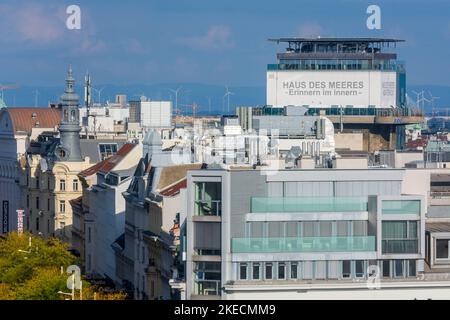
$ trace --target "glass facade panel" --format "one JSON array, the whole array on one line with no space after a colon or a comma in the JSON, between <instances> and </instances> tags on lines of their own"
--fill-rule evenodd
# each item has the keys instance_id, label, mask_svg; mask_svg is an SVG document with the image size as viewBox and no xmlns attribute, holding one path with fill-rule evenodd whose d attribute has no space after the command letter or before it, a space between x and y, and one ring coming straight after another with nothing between
<instances>
[{"instance_id":1,"label":"glass facade panel","mask_svg":"<svg viewBox=\"0 0 450 320\"><path fill-rule=\"evenodd\" d=\"M419 245L417 235L417 221L382 221L382 253L418 253Z\"/></svg>"},{"instance_id":2,"label":"glass facade panel","mask_svg":"<svg viewBox=\"0 0 450 320\"><path fill-rule=\"evenodd\" d=\"M356 212L367 211L367 198L361 197L263 197L252 197L251 202L251 213L264 213L305 212Z\"/></svg>"},{"instance_id":3,"label":"glass facade panel","mask_svg":"<svg viewBox=\"0 0 450 320\"><path fill-rule=\"evenodd\" d=\"M382 213L385 214L414 214L419 215L420 213L420 200L386 200L382 201Z\"/></svg>"},{"instance_id":4,"label":"glass facade panel","mask_svg":"<svg viewBox=\"0 0 450 320\"><path fill-rule=\"evenodd\" d=\"M279 238L232 238L232 253L248 253L283 252L342 252L365 251L375 251L375 236L363 236L359 237L355 236L356 237L305 237L297 238L293 237Z\"/></svg>"}]
</instances>

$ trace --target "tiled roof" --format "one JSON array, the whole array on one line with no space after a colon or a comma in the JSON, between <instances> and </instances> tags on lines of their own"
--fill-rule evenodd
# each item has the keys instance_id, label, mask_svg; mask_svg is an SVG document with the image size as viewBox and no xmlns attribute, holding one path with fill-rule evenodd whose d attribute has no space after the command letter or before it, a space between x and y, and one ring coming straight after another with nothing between
<instances>
[{"instance_id":1,"label":"tiled roof","mask_svg":"<svg viewBox=\"0 0 450 320\"><path fill-rule=\"evenodd\" d=\"M22 131L30 134L33 128L53 128L59 125L60 119L60 113L59 109L53 108L9 108L5 111L10 115L13 126L14 132Z\"/></svg>"},{"instance_id":2,"label":"tiled roof","mask_svg":"<svg viewBox=\"0 0 450 320\"><path fill-rule=\"evenodd\" d=\"M188 170L197 170L201 168L202 164L194 163L196 164L191 164L175 165L163 167L156 189L158 190L162 190L176 183L182 179L186 177Z\"/></svg>"},{"instance_id":3,"label":"tiled roof","mask_svg":"<svg viewBox=\"0 0 450 320\"><path fill-rule=\"evenodd\" d=\"M187 186L187 180L185 177L184 179L180 181L175 184L170 186L165 189L161 190L160 193L163 196L173 196L179 193L180 189L186 188Z\"/></svg>"},{"instance_id":4,"label":"tiled roof","mask_svg":"<svg viewBox=\"0 0 450 320\"><path fill-rule=\"evenodd\" d=\"M126 143L118 150L116 154L80 172L78 176L86 177L90 176L99 172L105 172L105 173L109 172L128 154L133 148L137 146L137 144L130 143Z\"/></svg>"}]
</instances>

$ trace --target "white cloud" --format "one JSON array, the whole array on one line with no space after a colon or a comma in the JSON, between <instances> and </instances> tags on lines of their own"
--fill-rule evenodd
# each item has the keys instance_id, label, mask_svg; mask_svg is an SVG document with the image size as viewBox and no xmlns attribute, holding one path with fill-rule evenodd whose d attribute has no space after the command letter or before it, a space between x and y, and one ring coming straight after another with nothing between
<instances>
[{"instance_id":1,"label":"white cloud","mask_svg":"<svg viewBox=\"0 0 450 320\"><path fill-rule=\"evenodd\" d=\"M297 32L297 36L302 37L315 37L322 36L324 32L323 28L319 23L315 22L306 22L302 24L298 28Z\"/></svg>"},{"instance_id":2,"label":"white cloud","mask_svg":"<svg viewBox=\"0 0 450 320\"><path fill-rule=\"evenodd\" d=\"M45 44L58 39L62 37L65 26L63 18L57 14L59 10L46 9L42 6L37 4L26 4L22 5L15 5L14 7L10 5L4 5L0 7L0 13L3 21L0 25L3 30L9 30L9 32L5 35L8 40L17 40L41 44Z\"/></svg>"},{"instance_id":3,"label":"white cloud","mask_svg":"<svg viewBox=\"0 0 450 320\"><path fill-rule=\"evenodd\" d=\"M210 26L205 35L183 38L178 40L178 42L195 49L211 50L212 49L225 49L234 47L234 42L232 38L232 34L230 28L227 26L223 26L217 25L215 26Z\"/></svg>"}]
</instances>

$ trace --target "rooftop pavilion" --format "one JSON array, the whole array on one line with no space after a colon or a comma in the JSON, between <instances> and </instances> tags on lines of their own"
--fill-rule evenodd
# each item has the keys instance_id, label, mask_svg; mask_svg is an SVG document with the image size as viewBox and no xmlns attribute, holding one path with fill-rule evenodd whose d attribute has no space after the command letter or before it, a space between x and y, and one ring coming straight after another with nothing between
<instances>
[{"instance_id":1,"label":"rooftop pavilion","mask_svg":"<svg viewBox=\"0 0 450 320\"><path fill-rule=\"evenodd\" d=\"M304 38L292 37L290 38L285 38L269 39L269 41L279 43L281 42L288 43L287 52L304 53L330 52L341 53L378 53L384 48L389 48L391 47L396 48L396 44L405 40L384 38L324 38L320 37L314 38Z\"/></svg>"}]
</instances>

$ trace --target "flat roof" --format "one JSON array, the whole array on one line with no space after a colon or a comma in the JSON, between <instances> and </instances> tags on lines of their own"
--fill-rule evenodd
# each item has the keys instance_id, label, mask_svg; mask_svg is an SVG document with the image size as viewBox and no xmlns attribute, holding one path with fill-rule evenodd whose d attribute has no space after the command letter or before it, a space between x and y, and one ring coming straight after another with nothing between
<instances>
[{"instance_id":1,"label":"flat roof","mask_svg":"<svg viewBox=\"0 0 450 320\"><path fill-rule=\"evenodd\" d=\"M313 38L291 37L285 38L272 38L268 39L268 41L280 43L281 42L292 42L323 43L393 43L404 42L405 40L389 38L371 38L367 37L357 38L335 38L319 37Z\"/></svg>"}]
</instances>

